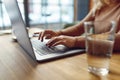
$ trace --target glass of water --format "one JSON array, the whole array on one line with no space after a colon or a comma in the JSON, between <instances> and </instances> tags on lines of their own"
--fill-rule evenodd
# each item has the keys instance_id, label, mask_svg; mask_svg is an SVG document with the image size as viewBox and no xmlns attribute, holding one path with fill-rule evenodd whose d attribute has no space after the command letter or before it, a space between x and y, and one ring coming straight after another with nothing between
<instances>
[{"instance_id":1,"label":"glass of water","mask_svg":"<svg viewBox=\"0 0 120 80\"><path fill-rule=\"evenodd\" d=\"M115 36L116 28L116 22L114 21L109 22L105 21L107 22L103 21L104 22L100 21L102 22L98 21L99 22L95 21L93 22L91 21L89 22L84 22L84 26L86 39L86 50L87 54L88 70L92 73L98 75L104 75L108 74L109 70L109 66L110 58L111 58L113 49Z\"/></svg>"}]
</instances>

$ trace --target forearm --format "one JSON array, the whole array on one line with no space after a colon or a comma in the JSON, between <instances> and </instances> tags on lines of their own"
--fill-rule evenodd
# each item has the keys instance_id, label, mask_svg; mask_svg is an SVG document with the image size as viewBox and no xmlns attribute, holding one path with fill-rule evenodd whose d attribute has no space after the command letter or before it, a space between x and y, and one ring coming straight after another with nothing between
<instances>
[{"instance_id":1,"label":"forearm","mask_svg":"<svg viewBox=\"0 0 120 80\"><path fill-rule=\"evenodd\" d=\"M85 36L81 36L79 37L74 37L76 38L75 47L81 48L85 48ZM115 41L113 50L116 51L120 51L120 34L116 34L115 37Z\"/></svg>"},{"instance_id":2,"label":"forearm","mask_svg":"<svg viewBox=\"0 0 120 80\"><path fill-rule=\"evenodd\" d=\"M84 29L83 22L79 22L81 23L75 25L62 30L61 31L61 35L74 36L78 36L82 34L83 32L84 34Z\"/></svg>"}]
</instances>

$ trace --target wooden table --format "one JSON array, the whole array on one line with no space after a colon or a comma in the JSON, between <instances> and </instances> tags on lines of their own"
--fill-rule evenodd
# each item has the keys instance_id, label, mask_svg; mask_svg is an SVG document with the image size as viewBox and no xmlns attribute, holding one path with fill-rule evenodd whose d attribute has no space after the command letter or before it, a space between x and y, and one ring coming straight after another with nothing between
<instances>
[{"instance_id":1,"label":"wooden table","mask_svg":"<svg viewBox=\"0 0 120 80\"><path fill-rule=\"evenodd\" d=\"M74 56L68 57L62 59L58 59L53 61L42 63L38 63L35 61L28 55L26 53L16 42L12 42L11 35L2 35L4 36L0 36L0 80L120 80L120 53L114 53L111 59L110 66L110 73L106 76L102 77L96 76L92 74L87 71L87 67L86 54L82 54Z\"/></svg>"}]
</instances>

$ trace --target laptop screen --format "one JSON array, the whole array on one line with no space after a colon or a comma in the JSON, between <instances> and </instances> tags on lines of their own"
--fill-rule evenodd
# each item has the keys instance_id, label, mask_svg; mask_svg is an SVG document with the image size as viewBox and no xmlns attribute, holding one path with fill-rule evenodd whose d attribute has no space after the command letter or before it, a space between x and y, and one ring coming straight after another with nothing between
<instances>
[{"instance_id":1,"label":"laptop screen","mask_svg":"<svg viewBox=\"0 0 120 80\"><path fill-rule=\"evenodd\" d=\"M25 50L26 51L34 58L35 58L35 55L33 53L33 49L29 39L26 27L21 14L20 11L19 6L18 8L18 4L16 0L3 0L3 2L4 4L10 19L12 24L12 27L14 31L14 33L16 37L18 42Z\"/></svg>"}]
</instances>

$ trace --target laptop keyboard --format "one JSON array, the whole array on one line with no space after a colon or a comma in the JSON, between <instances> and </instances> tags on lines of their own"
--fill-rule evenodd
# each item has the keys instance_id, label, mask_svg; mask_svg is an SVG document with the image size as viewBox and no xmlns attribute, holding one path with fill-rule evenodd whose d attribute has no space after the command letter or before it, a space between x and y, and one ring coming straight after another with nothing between
<instances>
[{"instance_id":1,"label":"laptop keyboard","mask_svg":"<svg viewBox=\"0 0 120 80\"><path fill-rule=\"evenodd\" d=\"M68 50L66 49L68 48L62 47L64 46L60 47L62 46L52 47L50 48L46 46L46 42L42 42L39 40L35 39L31 39L31 42L35 51L37 51L37 53L40 53L38 54L43 55L55 53L63 53Z\"/></svg>"}]
</instances>

